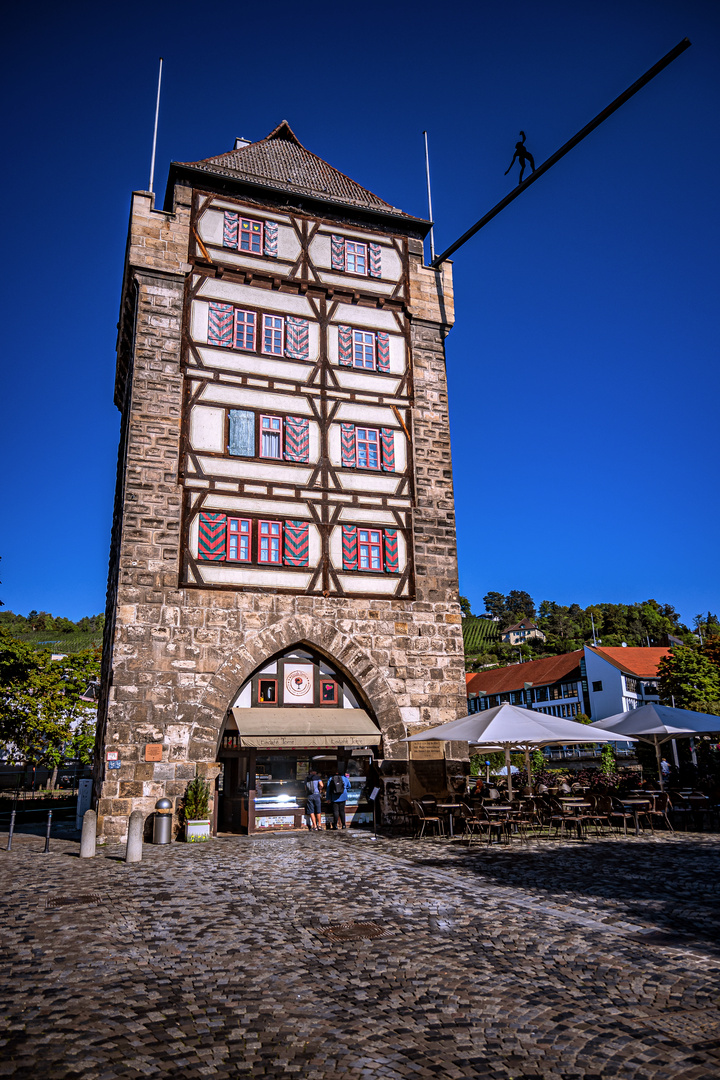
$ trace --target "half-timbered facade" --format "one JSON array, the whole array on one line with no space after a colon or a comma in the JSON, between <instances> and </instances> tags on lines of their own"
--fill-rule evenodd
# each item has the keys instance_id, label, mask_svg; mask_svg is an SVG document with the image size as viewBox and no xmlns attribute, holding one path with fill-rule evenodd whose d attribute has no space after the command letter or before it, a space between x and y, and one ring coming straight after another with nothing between
<instances>
[{"instance_id":1,"label":"half-timbered facade","mask_svg":"<svg viewBox=\"0 0 720 1080\"><path fill-rule=\"evenodd\" d=\"M118 347L116 401L123 417L112 553L96 780L104 831L122 833L131 808L151 809L160 794L178 799L195 771L218 780L214 824L224 827L216 803L252 795L263 750L295 748L306 763L277 766L297 779L310 760L367 748L379 765L386 807L415 779L424 788L444 781L446 769L407 762L406 733L454 718L465 710L443 341L453 319L450 273L424 267L422 242L429 224L389 205L303 148L285 122L260 143L238 140L233 151L205 161L171 166L166 208L158 211L146 192L133 197ZM312 683L301 703L281 681L274 702L258 700L257 675L289 664ZM342 701L322 698L323 666L333 673ZM303 733L296 714L269 715L303 704ZM225 824L238 826L239 816L225 813ZM239 769L227 764L245 750Z\"/></svg>"}]
</instances>

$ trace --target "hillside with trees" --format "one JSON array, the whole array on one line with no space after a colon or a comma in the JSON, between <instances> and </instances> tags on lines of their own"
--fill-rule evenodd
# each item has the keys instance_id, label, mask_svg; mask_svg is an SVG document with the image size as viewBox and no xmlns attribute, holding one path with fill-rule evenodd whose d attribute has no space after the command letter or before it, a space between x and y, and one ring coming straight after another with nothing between
<instances>
[{"instance_id":1,"label":"hillside with trees","mask_svg":"<svg viewBox=\"0 0 720 1080\"><path fill-rule=\"evenodd\" d=\"M83 617L75 622L63 616L56 616L44 611L31 611L27 616L13 613L12 611L0 610L0 630L35 649L46 650L55 653L73 654L91 648L98 648L102 643L103 630L105 619L104 614Z\"/></svg>"}]
</instances>

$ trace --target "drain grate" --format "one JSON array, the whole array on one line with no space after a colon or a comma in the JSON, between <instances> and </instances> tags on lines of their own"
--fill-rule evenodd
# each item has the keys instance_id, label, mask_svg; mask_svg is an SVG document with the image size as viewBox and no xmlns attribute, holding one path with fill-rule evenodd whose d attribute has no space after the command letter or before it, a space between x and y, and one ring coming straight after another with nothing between
<instances>
[{"instance_id":1,"label":"drain grate","mask_svg":"<svg viewBox=\"0 0 720 1080\"><path fill-rule=\"evenodd\" d=\"M46 899L46 909L56 908L70 906L76 906L94 904L98 904L102 902L102 898L100 894L96 893L88 893L71 896L57 896Z\"/></svg>"},{"instance_id":2,"label":"drain grate","mask_svg":"<svg viewBox=\"0 0 720 1080\"><path fill-rule=\"evenodd\" d=\"M347 922L336 924L323 928L317 928L317 932L334 941L339 942L367 939L376 939L386 937L392 933L391 929L372 922Z\"/></svg>"}]
</instances>

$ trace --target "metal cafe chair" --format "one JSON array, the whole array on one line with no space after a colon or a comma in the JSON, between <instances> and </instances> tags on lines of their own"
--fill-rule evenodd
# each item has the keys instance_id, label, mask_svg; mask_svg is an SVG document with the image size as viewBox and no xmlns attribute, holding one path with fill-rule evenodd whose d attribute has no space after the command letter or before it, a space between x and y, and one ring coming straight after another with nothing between
<instances>
[{"instance_id":1,"label":"metal cafe chair","mask_svg":"<svg viewBox=\"0 0 720 1080\"><path fill-rule=\"evenodd\" d=\"M654 796L650 796L651 800L651 804L647 811L653 831L653 818L663 818L668 829L672 832L674 831L667 812L673 808L668 794L664 792Z\"/></svg>"},{"instance_id":2,"label":"metal cafe chair","mask_svg":"<svg viewBox=\"0 0 720 1080\"><path fill-rule=\"evenodd\" d=\"M444 835L443 824L442 820L439 815L427 814L421 802L413 799L412 803L416 818L418 819L419 829L416 833L416 838L420 839L424 835L426 826L431 825L435 832L435 835Z\"/></svg>"}]
</instances>

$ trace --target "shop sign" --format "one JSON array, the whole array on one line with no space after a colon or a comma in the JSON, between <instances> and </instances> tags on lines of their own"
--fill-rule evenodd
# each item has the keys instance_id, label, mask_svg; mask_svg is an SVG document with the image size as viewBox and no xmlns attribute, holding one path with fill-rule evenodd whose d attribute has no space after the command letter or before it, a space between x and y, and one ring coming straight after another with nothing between
<instances>
[{"instance_id":1,"label":"shop sign","mask_svg":"<svg viewBox=\"0 0 720 1080\"><path fill-rule=\"evenodd\" d=\"M410 757L414 760L432 760L443 759L445 756L445 743L441 740L426 740L424 741L411 742L407 744L410 748Z\"/></svg>"},{"instance_id":2,"label":"shop sign","mask_svg":"<svg viewBox=\"0 0 720 1080\"><path fill-rule=\"evenodd\" d=\"M294 828L294 816L290 818L281 816L266 816L255 818L255 828L275 828L279 827Z\"/></svg>"},{"instance_id":3,"label":"shop sign","mask_svg":"<svg viewBox=\"0 0 720 1080\"><path fill-rule=\"evenodd\" d=\"M162 744L145 744L145 762L157 762L162 761Z\"/></svg>"}]
</instances>

